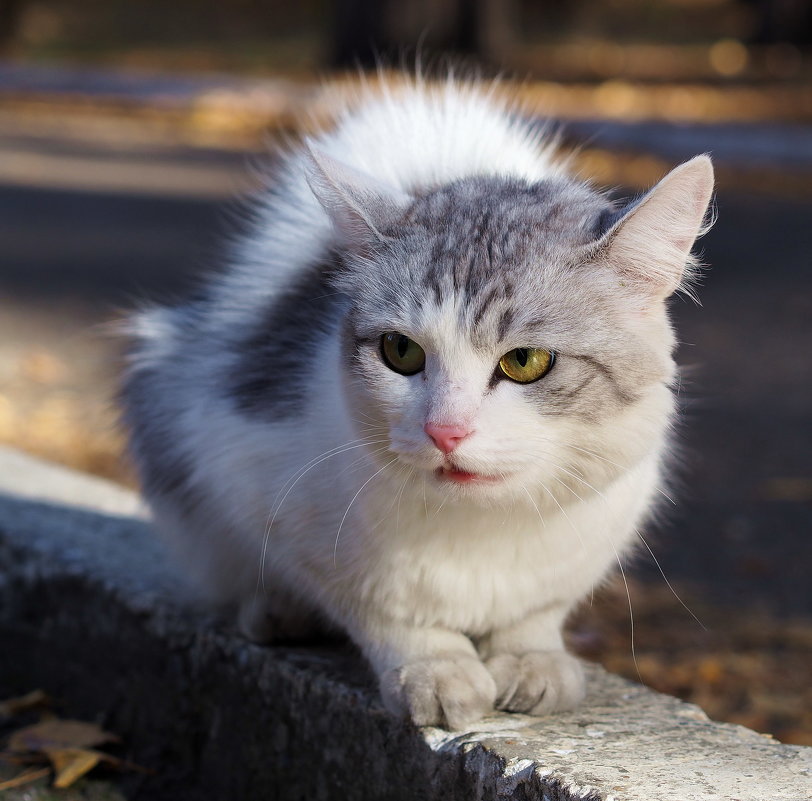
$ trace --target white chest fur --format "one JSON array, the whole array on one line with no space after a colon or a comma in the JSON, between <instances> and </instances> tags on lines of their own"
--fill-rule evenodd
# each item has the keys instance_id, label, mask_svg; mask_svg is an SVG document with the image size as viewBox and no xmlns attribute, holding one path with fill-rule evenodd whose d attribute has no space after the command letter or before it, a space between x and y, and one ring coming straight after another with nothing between
<instances>
[{"instance_id":1,"label":"white chest fur","mask_svg":"<svg viewBox=\"0 0 812 801\"><path fill-rule=\"evenodd\" d=\"M341 521L327 513L323 519L323 538L305 543L309 553L294 561L309 566L303 581L314 581L329 600L326 607L339 611L357 605L386 611L388 617L411 625L444 627L477 636L515 621L532 611L549 606L569 607L600 581L607 570L620 559L635 537L634 527L647 509L656 479L656 465L653 460L642 463L597 495L558 508L548 500L489 509L471 505L438 504L425 501L420 483L403 490L396 504L372 492L366 500L357 499L336 540Z\"/></svg>"}]
</instances>

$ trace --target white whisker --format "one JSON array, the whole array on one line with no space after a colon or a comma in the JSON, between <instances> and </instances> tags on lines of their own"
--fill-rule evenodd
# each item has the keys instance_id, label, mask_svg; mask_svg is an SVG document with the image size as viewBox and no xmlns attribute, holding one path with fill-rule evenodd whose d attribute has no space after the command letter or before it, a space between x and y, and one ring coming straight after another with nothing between
<instances>
[{"instance_id":1,"label":"white whisker","mask_svg":"<svg viewBox=\"0 0 812 801\"><path fill-rule=\"evenodd\" d=\"M636 656L634 636L634 622L633 607L629 587L626 576L620 556L611 537L608 532L603 532L604 536L612 549L619 567L622 578L626 591L628 604L630 615L630 638L631 652L636 671L641 683L643 682ZM563 486L571 492L581 501L584 501L573 489L563 482L554 477ZM564 515L572 525L573 525L563 508L553 496L554 499Z\"/></svg>"},{"instance_id":2,"label":"white whisker","mask_svg":"<svg viewBox=\"0 0 812 801\"><path fill-rule=\"evenodd\" d=\"M674 596L683 607L693 618L700 626L703 630L707 631L708 629L694 613L685 603L673 587L666 576L662 567L650 546L639 530L635 528L634 530L639 539L642 541L655 563L660 573L668 588Z\"/></svg>"},{"instance_id":3,"label":"white whisker","mask_svg":"<svg viewBox=\"0 0 812 801\"><path fill-rule=\"evenodd\" d=\"M337 549L342 528L352 506L362 491L373 479L396 461L399 457L395 457L374 473L366 480L352 498L343 516L338 529L334 545L334 568L337 568Z\"/></svg>"},{"instance_id":4,"label":"white whisker","mask_svg":"<svg viewBox=\"0 0 812 801\"><path fill-rule=\"evenodd\" d=\"M535 509L538 515L543 527L546 528L546 522L538 506L526 486L522 485L522 488L527 495L531 503Z\"/></svg>"},{"instance_id":5,"label":"white whisker","mask_svg":"<svg viewBox=\"0 0 812 801\"><path fill-rule=\"evenodd\" d=\"M400 507L403 493L408 482L415 470L410 466L406 464L407 470L406 476L400 489L397 496L396 521L396 536L399 531L400 513Z\"/></svg>"},{"instance_id":6,"label":"white whisker","mask_svg":"<svg viewBox=\"0 0 812 801\"><path fill-rule=\"evenodd\" d=\"M574 473L551 459L542 459L541 460L577 480L594 492L605 501L607 500L602 492L595 487L583 478ZM561 483L569 489L570 489L565 483L558 481ZM581 501L585 500L576 494L576 495ZM546 454L545 455L550 456L550 454Z\"/></svg>"},{"instance_id":7,"label":"white whisker","mask_svg":"<svg viewBox=\"0 0 812 801\"><path fill-rule=\"evenodd\" d=\"M388 445L383 446L364 453L359 457L355 459L335 474L336 478L359 468L369 456L375 456L384 453L388 450Z\"/></svg>"},{"instance_id":8,"label":"white whisker","mask_svg":"<svg viewBox=\"0 0 812 801\"><path fill-rule=\"evenodd\" d=\"M575 445L571 443L567 443L566 447L582 452L592 457L600 460L618 468L624 472L628 470L629 466L624 466L592 450ZM675 500L659 487L655 487L654 489L673 505L677 505Z\"/></svg>"},{"instance_id":9,"label":"white whisker","mask_svg":"<svg viewBox=\"0 0 812 801\"><path fill-rule=\"evenodd\" d=\"M447 501L449 496L447 494L442 500L438 507L436 509L433 515L433 518L436 518L439 514L445 505Z\"/></svg>"},{"instance_id":10,"label":"white whisker","mask_svg":"<svg viewBox=\"0 0 812 801\"><path fill-rule=\"evenodd\" d=\"M578 537L581 547L582 553L586 554L586 547L582 536L579 530L558 500L552 492L546 485L542 483L541 486L549 495L571 527Z\"/></svg>"},{"instance_id":11,"label":"white whisker","mask_svg":"<svg viewBox=\"0 0 812 801\"><path fill-rule=\"evenodd\" d=\"M371 528L372 529L376 529L388 519L394 506L398 499L398 493L395 493L392 498L387 508ZM400 476L405 472L407 473L407 480L408 478L409 466L402 463L394 469L399 470L399 473L395 480L398 480ZM402 490L405 485L405 480L400 489Z\"/></svg>"},{"instance_id":12,"label":"white whisker","mask_svg":"<svg viewBox=\"0 0 812 801\"><path fill-rule=\"evenodd\" d=\"M263 593L266 589L265 582L265 564L270 536L275 520L285 501L298 482L311 470L330 458L356 449L379 444L385 444L388 440L372 440L365 437L358 440L353 440L341 446L337 446L321 454L308 462L294 474L292 484L290 479L284 484L277 495L277 500L284 490L284 496L279 501L275 500L268 517L264 531L257 582L256 594L258 594L261 587ZM285 492L285 487L290 485Z\"/></svg>"},{"instance_id":13,"label":"white whisker","mask_svg":"<svg viewBox=\"0 0 812 801\"><path fill-rule=\"evenodd\" d=\"M631 652L636 671L641 683L644 683L639 668L636 656L635 645L635 632L633 608L629 587L620 557L611 540L608 536L607 538L615 554L616 560L620 569L623 582L625 587L630 615L630 640Z\"/></svg>"}]
</instances>

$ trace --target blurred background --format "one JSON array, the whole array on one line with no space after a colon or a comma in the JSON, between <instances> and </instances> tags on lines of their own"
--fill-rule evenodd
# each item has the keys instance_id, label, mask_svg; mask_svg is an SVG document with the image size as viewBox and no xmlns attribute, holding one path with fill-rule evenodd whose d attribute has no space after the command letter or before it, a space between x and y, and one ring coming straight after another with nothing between
<instances>
[{"instance_id":1,"label":"blurred background","mask_svg":"<svg viewBox=\"0 0 812 801\"><path fill-rule=\"evenodd\" d=\"M225 240L241 227L236 198L256 186L250 164L265 160L275 141L300 129L305 118L330 122L340 90L379 60L409 68L418 49L423 63L441 71L451 62L503 75L530 113L558 121L580 175L629 195L649 186L678 161L710 151L718 168L718 223L701 244L709 268L699 293L702 306L676 299L673 308L680 335L681 468L667 522L645 533L652 552L642 551L622 582L613 584L571 623L572 647L613 670L698 703L713 717L745 724L789 742L812 744L812 278L812 4L804 0L339 0L230 0L1 0L0 5L0 442L132 485L112 402L117 352L104 326L144 299L177 299L221 260Z\"/></svg>"}]
</instances>

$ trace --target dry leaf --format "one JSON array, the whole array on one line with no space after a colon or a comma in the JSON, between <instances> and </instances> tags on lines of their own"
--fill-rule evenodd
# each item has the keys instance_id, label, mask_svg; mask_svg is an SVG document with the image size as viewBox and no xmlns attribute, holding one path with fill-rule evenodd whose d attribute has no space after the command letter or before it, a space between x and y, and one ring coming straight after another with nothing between
<instances>
[{"instance_id":1,"label":"dry leaf","mask_svg":"<svg viewBox=\"0 0 812 801\"><path fill-rule=\"evenodd\" d=\"M51 761L55 772L54 787L63 789L68 787L98 764L103 755L95 751L78 748L66 748L62 749L46 749L45 753Z\"/></svg>"},{"instance_id":2,"label":"dry leaf","mask_svg":"<svg viewBox=\"0 0 812 801\"><path fill-rule=\"evenodd\" d=\"M0 716L11 717L25 711L50 704L50 699L44 691L38 689L19 697L7 699L0 703Z\"/></svg>"},{"instance_id":3,"label":"dry leaf","mask_svg":"<svg viewBox=\"0 0 812 801\"><path fill-rule=\"evenodd\" d=\"M50 774L51 768L43 768L26 772L6 781L0 782L0 791L24 785L37 780Z\"/></svg>"},{"instance_id":4,"label":"dry leaf","mask_svg":"<svg viewBox=\"0 0 812 801\"><path fill-rule=\"evenodd\" d=\"M47 758L44 754L34 753L13 753L12 752L0 752L0 761L10 764L20 765L43 764L48 762Z\"/></svg>"},{"instance_id":5,"label":"dry leaf","mask_svg":"<svg viewBox=\"0 0 812 801\"><path fill-rule=\"evenodd\" d=\"M9 740L8 747L12 752L43 751L54 749L86 748L110 742L118 742L118 737L105 731L95 724L80 721L55 719L46 721L23 728L13 733Z\"/></svg>"}]
</instances>

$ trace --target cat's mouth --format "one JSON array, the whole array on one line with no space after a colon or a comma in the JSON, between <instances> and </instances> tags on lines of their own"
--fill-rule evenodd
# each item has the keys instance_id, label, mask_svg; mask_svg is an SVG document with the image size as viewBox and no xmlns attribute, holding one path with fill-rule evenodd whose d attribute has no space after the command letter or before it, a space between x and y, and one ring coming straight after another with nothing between
<instances>
[{"instance_id":1,"label":"cat's mouth","mask_svg":"<svg viewBox=\"0 0 812 801\"><path fill-rule=\"evenodd\" d=\"M498 475L489 475L463 470L452 464L445 464L435 470L435 474L437 478L443 481L448 481L460 484L479 483L488 483L490 484L503 481L504 476Z\"/></svg>"}]
</instances>

